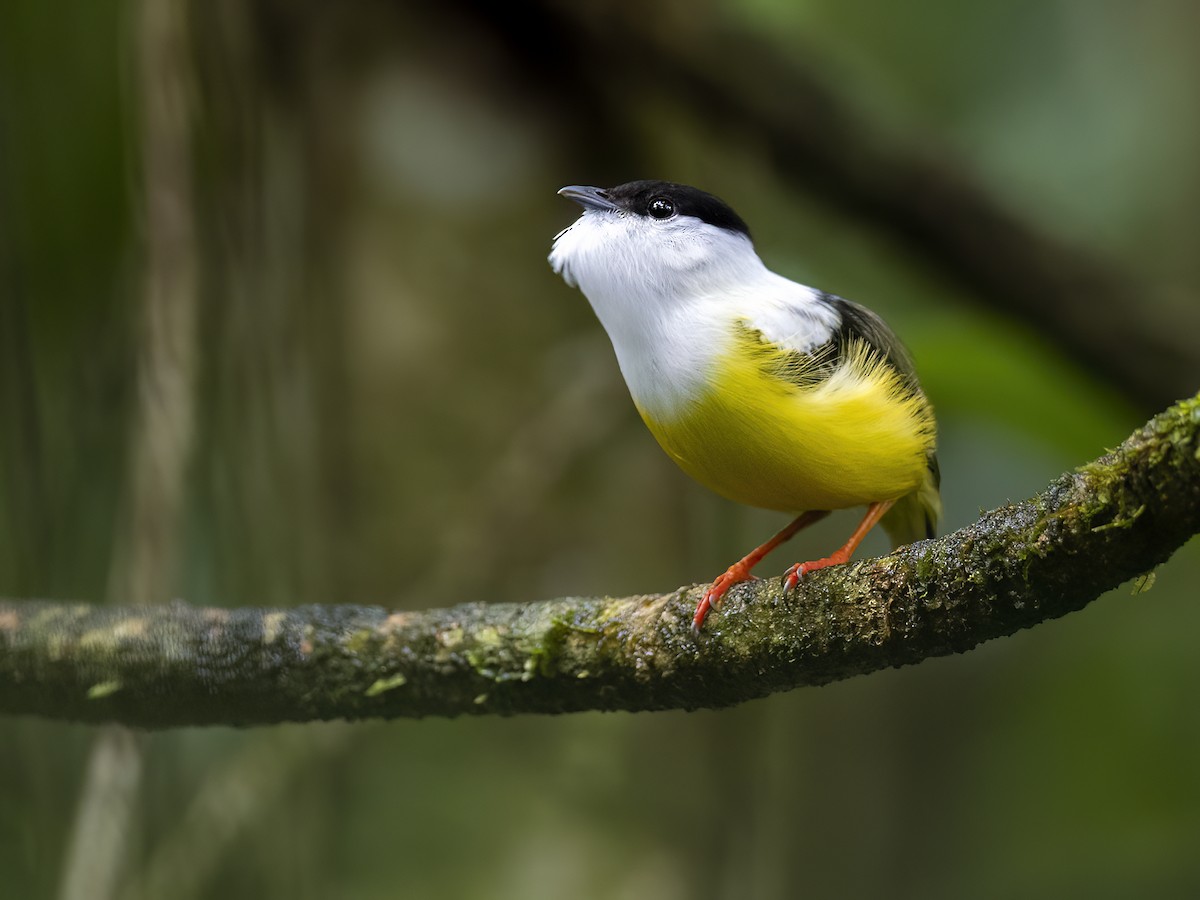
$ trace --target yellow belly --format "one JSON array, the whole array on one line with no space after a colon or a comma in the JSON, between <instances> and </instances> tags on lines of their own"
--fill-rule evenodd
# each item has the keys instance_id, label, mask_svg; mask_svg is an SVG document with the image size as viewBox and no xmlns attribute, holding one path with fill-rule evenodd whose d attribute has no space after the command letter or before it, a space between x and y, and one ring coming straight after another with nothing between
<instances>
[{"instance_id":1,"label":"yellow belly","mask_svg":"<svg viewBox=\"0 0 1200 900\"><path fill-rule=\"evenodd\" d=\"M935 426L931 408L922 394L907 387L899 374L864 345L857 345L833 374L818 383L802 386L783 378L757 354L740 344L715 366L706 391L669 416L652 415L639 406L644 420L662 447L687 474L710 489L734 501L758 507L790 512L843 508L902 497L918 489L927 478L928 458L935 445Z\"/></svg>"}]
</instances>

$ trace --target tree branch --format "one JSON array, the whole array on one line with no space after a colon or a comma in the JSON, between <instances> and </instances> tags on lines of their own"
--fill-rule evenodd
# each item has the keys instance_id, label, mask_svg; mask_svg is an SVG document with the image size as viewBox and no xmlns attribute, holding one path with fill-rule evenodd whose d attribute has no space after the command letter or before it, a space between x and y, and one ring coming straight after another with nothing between
<instances>
[{"instance_id":1,"label":"tree branch","mask_svg":"<svg viewBox=\"0 0 1200 900\"><path fill-rule=\"evenodd\" d=\"M883 557L813 573L793 595L783 595L775 578L736 588L697 640L689 630L698 589L625 598L570 598L523 604L469 604L417 613L356 606L310 606L287 609L202 609L180 603L152 608L112 608L40 602L0 602L0 712L151 727L211 724L243 725L340 718L720 707L804 685L813 685L971 649L980 643L1081 608L1106 591L1157 566L1200 529L1200 401L1200 394L1159 414L1110 454L1058 479L1034 498L987 512L978 522L936 540L920 542Z\"/></svg>"}]
</instances>

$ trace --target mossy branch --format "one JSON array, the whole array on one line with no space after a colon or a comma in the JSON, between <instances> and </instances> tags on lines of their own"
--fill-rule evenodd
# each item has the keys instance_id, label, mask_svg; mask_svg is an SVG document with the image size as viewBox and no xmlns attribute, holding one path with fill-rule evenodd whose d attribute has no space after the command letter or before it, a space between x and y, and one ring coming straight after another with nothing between
<instances>
[{"instance_id":1,"label":"mossy branch","mask_svg":"<svg viewBox=\"0 0 1200 900\"><path fill-rule=\"evenodd\" d=\"M357 606L310 606L287 609L201 609L180 603L152 608L117 608L42 602L0 602L0 712L95 722L112 721L150 728L210 724L245 725L340 718L720 707L804 685L813 685L971 649L979 643L1079 609L1102 593L1162 563L1200 528L1200 394L1156 416L1115 451L1059 479L1034 498L987 512L977 522L939 539L913 544L887 556L813 573L793 595L782 594L777 578L739 587L696 639L689 628L699 589L624 598L570 598L522 604L470 604L415 613Z\"/></svg>"}]
</instances>

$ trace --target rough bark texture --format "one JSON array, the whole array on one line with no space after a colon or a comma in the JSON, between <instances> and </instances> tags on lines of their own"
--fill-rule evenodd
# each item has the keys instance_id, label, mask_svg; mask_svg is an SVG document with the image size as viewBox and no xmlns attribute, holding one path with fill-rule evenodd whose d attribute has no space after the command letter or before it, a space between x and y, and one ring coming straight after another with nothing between
<instances>
[{"instance_id":1,"label":"rough bark texture","mask_svg":"<svg viewBox=\"0 0 1200 900\"><path fill-rule=\"evenodd\" d=\"M985 641L1079 609L1104 592L1158 565L1200 529L1200 395L1164 411L1110 454L1060 478L1031 500L998 508L953 534L905 547L887 556L815 573L788 596L773 579L736 588L697 640L689 628L699 589L624 598L569 598L525 604L469 604L417 613L356 606L310 606L287 609L199 609L180 603L154 608L121 608L39 602L0 602L0 711L93 722L110 720L149 728L207 724L247 725L313 719L720 707L803 685L812 685L970 649Z\"/></svg>"}]
</instances>

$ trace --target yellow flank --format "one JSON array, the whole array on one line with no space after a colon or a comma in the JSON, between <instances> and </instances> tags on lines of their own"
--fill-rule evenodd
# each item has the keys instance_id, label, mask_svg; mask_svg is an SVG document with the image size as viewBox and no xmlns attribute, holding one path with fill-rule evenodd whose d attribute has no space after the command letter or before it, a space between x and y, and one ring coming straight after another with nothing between
<instances>
[{"instance_id":1,"label":"yellow flank","mask_svg":"<svg viewBox=\"0 0 1200 900\"><path fill-rule=\"evenodd\" d=\"M738 323L730 351L716 361L707 392L689 402L674 418L651 416L642 408L642 416L662 447L688 475L717 493L743 504L788 512L843 508L902 497L924 486L928 479L928 458L935 445L935 424L929 403L885 359L862 342L853 343L838 366L825 377L814 369L820 362L762 342L757 333Z\"/></svg>"}]
</instances>

